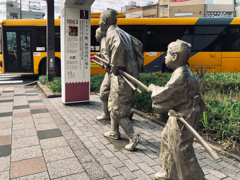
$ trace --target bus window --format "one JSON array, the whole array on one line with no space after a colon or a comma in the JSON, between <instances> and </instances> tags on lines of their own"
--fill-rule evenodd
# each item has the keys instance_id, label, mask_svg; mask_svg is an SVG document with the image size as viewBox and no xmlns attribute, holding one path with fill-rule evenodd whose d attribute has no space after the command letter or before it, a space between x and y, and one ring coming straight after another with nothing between
<instances>
[{"instance_id":1,"label":"bus window","mask_svg":"<svg viewBox=\"0 0 240 180\"><path fill-rule=\"evenodd\" d=\"M195 34L208 34L206 35L213 34L219 34L224 30L225 26L195 26L194 33Z\"/></svg>"},{"instance_id":2,"label":"bus window","mask_svg":"<svg viewBox=\"0 0 240 180\"><path fill-rule=\"evenodd\" d=\"M164 25L166 26L151 26L147 27L146 44L146 51L167 51L167 48L168 44L172 42L178 40L176 39L181 39L188 42L188 43L192 44L192 36L189 34L190 30L190 26L170 26Z\"/></svg>"},{"instance_id":3,"label":"bus window","mask_svg":"<svg viewBox=\"0 0 240 180\"><path fill-rule=\"evenodd\" d=\"M46 51L46 27L38 27L37 30L37 39L36 44L37 42L36 46L39 47L40 51Z\"/></svg>"},{"instance_id":4,"label":"bus window","mask_svg":"<svg viewBox=\"0 0 240 180\"><path fill-rule=\"evenodd\" d=\"M209 30L211 30L215 29L215 33L210 31L210 34L208 35L203 34L201 35L194 35L194 39L193 50L198 51L239 51L240 47L240 35L239 28L238 26L230 25L228 26L216 26L216 28L209 28ZM206 28L208 27L204 26L202 26Z\"/></svg>"},{"instance_id":5,"label":"bus window","mask_svg":"<svg viewBox=\"0 0 240 180\"><path fill-rule=\"evenodd\" d=\"M99 26L91 26L91 52L99 52L100 50L100 43L96 41L95 35L96 33L97 28L99 28Z\"/></svg>"},{"instance_id":6,"label":"bus window","mask_svg":"<svg viewBox=\"0 0 240 180\"><path fill-rule=\"evenodd\" d=\"M55 52L60 52L61 50L61 46L60 41L61 43L60 38L61 38L60 33L60 27L59 26L55 26Z\"/></svg>"},{"instance_id":7,"label":"bus window","mask_svg":"<svg viewBox=\"0 0 240 180\"><path fill-rule=\"evenodd\" d=\"M127 26L121 25L123 26L119 26L119 27L128 33L136 38L143 43L143 34L144 26Z\"/></svg>"}]
</instances>

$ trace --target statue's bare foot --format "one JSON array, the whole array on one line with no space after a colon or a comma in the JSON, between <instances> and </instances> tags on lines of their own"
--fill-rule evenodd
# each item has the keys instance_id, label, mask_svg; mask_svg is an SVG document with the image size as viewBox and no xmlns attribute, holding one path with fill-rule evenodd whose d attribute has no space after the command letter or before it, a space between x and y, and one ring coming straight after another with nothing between
<instances>
[{"instance_id":1,"label":"statue's bare foot","mask_svg":"<svg viewBox=\"0 0 240 180\"><path fill-rule=\"evenodd\" d=\"M125 146L125 149L129 151L133 151L137 145L140 139L140 135L138 134L136 135L131 139L130 138L130 143Z\"/></svg>"},{"instance_id":2,"label":"statue's bare foot","mask_svg":"<svg viewBox=\"0 0 240 180\"><path fill-rule=\"evenodd\" d=\"M110 120L110 116L106 116L105 114L100 115L102 116L97 116L97 120L100 120L98 121L103 120Z\"/></svg>"},{"instance_id":3,"label":"statue's bare foot","mask_svg":"<svg viewBox=\"0 0 240 180\"><path fill-rule=\"evenodd\" d=\"M116 139L116 140L120 139L120 133L117 133L113 131L109 131L111 132L104 133L104 136L112 139Z\"/></svg>"}]
</instances>

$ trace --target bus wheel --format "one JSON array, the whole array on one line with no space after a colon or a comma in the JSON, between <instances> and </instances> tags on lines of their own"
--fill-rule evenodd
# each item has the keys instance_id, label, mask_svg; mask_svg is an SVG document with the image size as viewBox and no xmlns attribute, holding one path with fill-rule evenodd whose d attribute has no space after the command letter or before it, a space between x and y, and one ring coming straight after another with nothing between
<instances>
[{"instance_id":1,"label":"bus wheel","mask_svg":"<svg viewBox=\"0 0 240 180\"><path fill-rule=\"evenodd\" d=\"M46 75L46 62L44 62L41 67L41 75Z\"/></svg>"}]
</instances>

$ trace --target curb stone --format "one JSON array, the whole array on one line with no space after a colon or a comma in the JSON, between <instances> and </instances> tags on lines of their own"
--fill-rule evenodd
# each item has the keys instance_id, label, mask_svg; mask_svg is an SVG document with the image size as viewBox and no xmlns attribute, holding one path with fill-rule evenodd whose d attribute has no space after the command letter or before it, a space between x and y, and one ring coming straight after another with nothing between
<instances>
[{"instance_id":1,"label":"curb stone","mask_svg":"<svg viewBox=\"0 0 240 180\"><path fill-rule=\"evenodd\" d=\"M41 88L46 95L47 97L48 98L61 97L61 93L55 94L45 85L44 85L39 81L37 81L37 85Z\"/></svg>"}]
</instances>

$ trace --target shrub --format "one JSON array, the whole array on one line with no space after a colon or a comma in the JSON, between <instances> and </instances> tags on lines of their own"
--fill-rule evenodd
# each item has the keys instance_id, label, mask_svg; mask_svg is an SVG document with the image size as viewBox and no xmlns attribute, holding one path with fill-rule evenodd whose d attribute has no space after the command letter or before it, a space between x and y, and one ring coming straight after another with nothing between
<instances>
[{"instance_id":1,"label":"shrub","mask_svg":"<svg viewBox=\"0 0 240 180\"><path fill-rule=\"evenodd\" d=\"M45 84L47 80L47 75L41 75L43 76L39 76L39 81L43 84Z\"/></svg>"}]
</instances>

